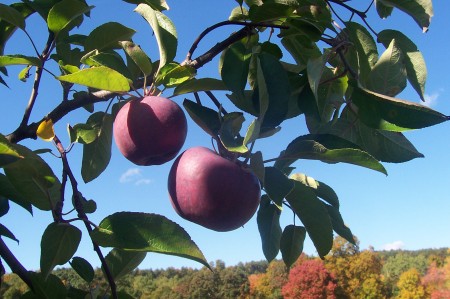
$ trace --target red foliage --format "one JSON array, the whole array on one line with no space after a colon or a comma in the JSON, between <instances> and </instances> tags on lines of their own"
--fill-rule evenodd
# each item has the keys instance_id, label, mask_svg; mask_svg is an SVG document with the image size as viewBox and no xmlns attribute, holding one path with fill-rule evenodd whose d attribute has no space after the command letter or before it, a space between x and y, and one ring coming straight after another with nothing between
<instances>
[{"instance_id":1,"label":"red foliage","mask_svg":"<svg viewBox=\"0 0 450 299\"><path fill-rule=\"evenodd\" d=\"M284 298L291 299L335 299L336 297L334 293L336 287L336 283L333 276L324 266L321 260L307 260L295 265L290 272L288 282L283 286L282 291Z\"/></svg>"}]
</instances>

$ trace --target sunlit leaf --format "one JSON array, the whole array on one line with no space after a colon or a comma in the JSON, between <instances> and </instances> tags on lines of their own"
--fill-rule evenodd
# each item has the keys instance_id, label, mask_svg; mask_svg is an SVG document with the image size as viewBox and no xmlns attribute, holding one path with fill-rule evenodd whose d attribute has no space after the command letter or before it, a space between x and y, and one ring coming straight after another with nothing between
<instances>
[{"instance_id":1,"label":"sunlit leaf","mask_svg":"<svg viewBox=\"0 0 450 299\"><path fill-rule=\"evenodd\" d=\"M239 112L232 112L234 113L229 113L223 116L223 122L222 120L220 131L219 129L220 140L222 144L228 151L242 154L248 152L248 148L244 143L244 139L239 133L245 120L243 113Z\"/></svg>"},{"instance_id":2,"label":"sunlit leaf","mask_svg":"<svg viewBox=\"0 0 450 299\"><path fill-rule=\"evenodd\" d=\"M196 74L196 69L187 65L180 65L176 63L169 63L162 67L159 71L155 81L155 85L163 85L168 88L177 86L177 85L181 84L186 81L193 78Z\"/></svg>"},{"instance_id":3,"label":"sunlit leaf","mask_svg":"<svg viewBox=\"0 0 450 299\"><path fill-rule=\"evenodd\" d=\"M410 129L418 129L438 124L448 120L446 116L426 106L376 93L360 87L353 87L352 102L358 106L358 114L362 122L373 128L391 131L404 131Z\"/></svg>"},{"instance_id":4,"label":"sunlit leaf","mask_svg":"<svg viewBox=\"0 0 450 299\"><path fill-rule=\"evenodd\" d=\"M387 174L385 168L372 156L359 148L354 144L336 136L324 134L326 135L307 135L301 136L293 140L288 146L284 153L280 158L286 160L284 163L289 165L298 159L307 159L320 160L329 163L335 163L342 162L361 166Z\"/></svg>"},{"instance_id":5,"label":"sunlit leaf","mask_svg":"<svg viewBox=\"0 0 450 299\"><path fill-rule=\"evenodd\" d=\"M405 68L403 55L401 49L399 49L397 41L394 38L390 43L386 50L380 57L376 64L374 65L372 70L369 74L366 85L369 90L389 96L395 96L405 89L407 83L406 68Z\"/></svg>"},{"instance_id":6,"label":"sunlit leaf","mask_svg":"<svg viewBox=\"0 0 450 299\"><path fill-rule=\"evenodd\" d=\"M431 21L431 17L434 15L433 11L432 0L416 0L412 1L408 0L376 0L379 1L386 6L390 7L394 7L399 9L411 16L422 29L424 33L427 31Z\"/></svg>"},{"instance_id":7,"label":"sunlit leaf","mask_svg":"<svg viewBox=\"0 0 450 299\"><path fill-rule=\"evenodd\" d=\"M46 279L56 265L62 265L68 262L73 256L76 251L81 240L81 231L74 226L64 223L51 223L43 233L41 241L41 247L40 270Z\"/></svg>"},{"instance_id":8,"label":"sunlit leaf","mask_svg":"<svg viewBox=\"0 0 450 299\"><path fill-rule=\"evenodd\" d=\"M115 248L108 253L108 254L105 258L107 264L111 274L114 279L117 280L133 271L143 261L146 256L147 252L137 251L127 251Z\"/></svg>"},{"instance_id":9,"label":"sunlit leaf","mask_svg":"<svg viewBox=\"0 0 450 299\"><path fill-rule=\"evenodd\" d=\"M209 268L209 264L205 259L202 253L183 228L161 215L130 212L119 212L111 215L102 220L98 227L94 230L90 237L102 247L113 247L127 250L147 252L153 252L177 256L190 259L199 262Z\"/></svg>"},{"instance_id":10,"label":"sunlit leaf","mask_svg":"<svg viewBox=\"0 0 450 299\"><path fill-rule=\"evenodd\" d=\"M14 148L10 142L2 135L0 133L0 167L2 167L6 165L14 162L22 158L23 158Z\"/></svg>"},{"instance_id":11,"label":"sunlit leaf","mask_svg":"<svg viewBox=\"0 0 450 299\"><path fill-rule=\"evenodd\" d=\"M190 80L186 81L175 87L173 96L194 92L204 91L223 90L228 90L223 81L218 79L210 78L203 78L197 79L193 78Z\"/></svg>"},{"instance_id":12,"label":"sunlit leaf","mask_svg":"<svg viewBox=\"0 0 450 299\"><path fill-rule=\"evenodd\" d=\"M60 198L60 182L53 172L49 165L40 157L38 155L22 145L15 144L14 149L24 158L19 160L4 167L5 173L9 181L16 191L20 194L23 199L42 210L51 210L56 203Z\"/></svg>"},{"instance_id":13,"label":"sunlit leaf","mask_svg":"<svg viewBox=\"0 0 450 299\"><path fill-rule=\"evenodd\" d=\"M300 256L303 250L303 244L306 237L306 229L301 226L289 225L284 228L281 238L280 245L280 249L282 254L282 258L287 267L290 268Z\"/></svg>"},{"instance_id":14,"label":"sunlit leaf","mask_svg":"<svg viewBox=\"0 0 450 299\"><path fill-rule=\"evenodd\" d=\"M144 75L145 76L151 75L153 67L150 59L142 49L137 45L132 42L128 41L121 41L120 44L129 57L131 58Z\"/></svg>"},{"instance_id":15,"label":"sunlit leaf","mask_svg":"<svg viewBox=\"0 0 450 299\"><path fill-rule=\"evenodd\" d=\"M316 196L312 189L304 185L300 182L294 181L295 188L290 192L286 198L294 212L297 214L305 227L307 232L318 252L319 256L323 258L331 249L333 242L333 233L331 221L327 211L323 204Z\"/></svg>"},{"instance_id":16,"label":"sunlit leaf","mask_svg":"<svg viewBox=\"0 0 450 299\"><path fill-rule=\"evenodd\" d=\"M416 45L405 35L402 32L394 30L382 30L378 35L377 39L387 47L394 38L403 54L403 61L406 67L407 76L408 80L412 86L417 92L422 100L424 102L425 85L427 77L427 70L426 66L425 61L422 54L418 49Z\"/></svg>"},{"instance_id":17,"label":"sunlit leaf","mask_svg":"<svg viewBox=\"0 0 450 299\"><path fill-rule=\"evenodd\" d=\"M93 6L89 7L83 1L75 0L62 0L54 5L50 10L47 17L47 22L48 28L52 31L57 34L58 33L69 25L77 18L81 16L93 8Z\"/></svg>"},{"instance_id":18,"label":"sunlit leaf","mask_svg":"<svg viewBox=\"0 0 450 299\"><path fill-rule=\"evenodd\" d=\"M103 24L93 30L87 37L84 42L85 51L88 52L94 50L104 50L114 48L120 48L119 41L123 41L130 40L133 35L135 34L135 30L129 28L119 23L115 22L110 22Z\"/></svg>"},{"instance_id":19,"label":"sunlit leaf","mask_svg":"<svg viewBox=\"0 0 450 299\"><path fill-rule=\"evenodd\" d=\"M37 129L36 134L37 136L45 141L52 141L55 136L53 121L50 119L46 119L40 123Z\"/></svg>"},{"instance_id":20,"label":"sunlit leaf","mask_svg":"<svg viewBox=\"0 0 450 299\"><path fill-rule=\"evenodd\" d=\"M139 4L135 10L138 13L145 18L150 25L153 30L159 49L160 59L159 68L163 67L167 63L172 62L176 54L178 41L177 40L177 33L174 25L170 19L166 16L160 12L153 9L148 5L144 4Z\"/></svg>"},{"instance_id":21,"label":"sunlit leaf","mask_svg":"<svg viewBox=\"0 0 450 299\"><path fill-rule=\"evenodd\" d=\"M280 216L281 212L279 208L273 204L270 203L270 199L267 195L263 195L261 198L260 206L257 213L257 219L258 229L261 237L262 245L262 249L265 257L269 262L273 260L277 256L280 249L280 243L282 232L280 224Z\"/></svg>"},{"instance_id":22,"label":"sunlit leaf","mask_svg":"<svg viewBox=\"0 0 450 299\"><path fill-rule=\"evenodd\" d=\"M167 10L169 10L169 6L165 0L122 0L129 3L138 4L142 3L150 5L153 8L160 11Z\"/></svg>"},{"instance_id":23,"label":"sunlit leaf","mask_svg":"<svg viewBox=\"0 0 450 299\"><path fill-rule=\"evenodd\" d=\"M276 21L291 16L295 9L295 8L283 4L277 3L272 3L268 2L260 6L251 6L249 12L249 17L251 21L256 22L260 22L271 21L277 23ZM279 24L282 21L278 21Z\"/></svg>"},{"instance_id":24,"label":"sunlit leaf","mask_svg":"<svg viewBox=\"0 0 450 299\"><path fill-rule=\"evenodd\" d=\"M38 67L42 66L42 63L40 59L36 57L32 57L18 54L16 55L10 55L0 56L0 67L2 66L15 65L29 65L38 66Z\"/></svg>"},{"instance_id":25,"label":"sunlit leaf","mask_svg":"<svg viewBox=\"0 0 450 299\"><path fill-rule=\"evenodd\" d=\"M78 72L62 76L56 77L58 80L86 86L98 89L111 91L116 92L127 92L130 88L129 82L127 78L118 72L108 67L101 66L99 67L94 67L82 70Z\"/></svg>"},{"instance_id":26,"label":"sunlit leaf","mask_svg":"<svg viewBox=\"0 0 450 299\"><path fill-rule=\"evenodd\" d=\"M355 22L346 22L345 25L346 25L345 32L348 35L353 46L356 51L357 55L356 59L358 63L359 69L359 74L363 83L371 70L378 60L378 56L377 47L375 41L370 33L367 28L362 25ZM353 70L358 72L358 69Z\"/></svg>"}]
</instances>

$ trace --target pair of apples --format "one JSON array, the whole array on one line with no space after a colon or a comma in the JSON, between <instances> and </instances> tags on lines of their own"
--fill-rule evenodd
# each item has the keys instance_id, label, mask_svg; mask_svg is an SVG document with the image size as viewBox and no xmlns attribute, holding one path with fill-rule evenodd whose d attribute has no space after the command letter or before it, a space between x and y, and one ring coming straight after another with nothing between
<instances>
[{"instance_id":1,"label":"pair of apples","mask_svg":"<svg viewBox=\"0 0 450 299\"><path fill-rule=\"evenodd\" d=\"M204 147L193 147L185 151L177 157L171 168L168 179L168 189L171 202L174 209L180 216L187 220L216 231L228 231L236 229L244 225L254 214L259 204L261 188L257 177L244 165L231 161L209 149ZM114 124L114 139L121 153L129 160L138 165L160 165L173 159L178 153L184 144L187 133L187 121L183 111L176 103L164 97L152 96L147 96L143 98L131 100L122 107L116 117Z\"/></svg>"}]
</instances>

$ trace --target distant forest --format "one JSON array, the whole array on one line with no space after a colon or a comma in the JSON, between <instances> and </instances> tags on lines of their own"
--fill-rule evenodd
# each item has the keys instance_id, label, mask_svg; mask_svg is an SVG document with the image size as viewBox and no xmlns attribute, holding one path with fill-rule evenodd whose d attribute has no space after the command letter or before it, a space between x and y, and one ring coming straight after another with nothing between
<instances>
[{"instance_id":1,"label":"distant forest","mask_svg":"<svg viewBox=\"0 0 450 299\"><path fill-rule=\"evenodd\" d=\"M337 238L331 253L324 260L303 254L288 272L282 260L275 260L269 263L265 261L254 261L227 267L224 262L219 260L210 264L213 271L205 267L201 269L183 268L179 269L173 268L149 270L137 269L118 280L117 286L122 298L160 299L211 298L261 298L341 299L380 298L419 299L450 299L450 252L448 248L411 251L385 251L361 250ZM102 278L101 269L96 269L94 280L88 285L72 268L59 268L52 273L61 278L74 298L103 298L108 285ZM15 274L4 274L0 290L0 298L19 298L29 289Z\"/></svg>"}]
</instances>

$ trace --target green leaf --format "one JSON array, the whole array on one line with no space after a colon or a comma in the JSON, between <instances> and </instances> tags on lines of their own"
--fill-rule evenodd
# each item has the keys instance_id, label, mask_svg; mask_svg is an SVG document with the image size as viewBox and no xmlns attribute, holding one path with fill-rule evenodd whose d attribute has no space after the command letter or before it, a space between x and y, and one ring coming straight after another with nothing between
<instances>
[{"instance_id":1,"label":"green leaf","mask_svg":"<svg viewBox=\"0 0 450 299\"><path fill-rule=\"evenodd\" d=\"M13 148L24 158L17 161L4 167L5 173L9 181L16 191L21 195L19 200L23 199L42 210L51 210L60 198L60 183L50 167L43 159L29 149L16 143ZM18 197L14 197L13 199L18 199ZM9 191L13 191L9 187ZM5 193L4 197L8 197Z\"/></svg>"},{"instance_id":2,"label":"green leaf","mask_svg":"<svg viewBox=\"0 0 450 299\"><path fill-rule=\"evenodd\" d=\"M109 53L100 53L92 55L85 59L86 60L81 62L90 66L96 66L94 67L104 66L114 70L118 72L127 78L131 80L132 76L128 68L122 58L119 54L115 52ZM73 71L68 72L70 73L74 73L78 71L74 67ZM97 52L96 50L93 51Z\"/></svg>"},{"instance_id":3,"label":"green leaf","mask_svg":"<svg viewBox=\"0 0 450 299\"><path fill-rule=\"evenodd\" d=\"M419 95L423 102L424 101L425 85L427 77L427 70L426 66L425 61L422 54L418 49L416 45L405 35L402 32L394 30L382 30L378 35L378 40L386 47L395 39L396 43L403 54L403 61L406 67L406 71L408 80L412 86L416 91Z\"/></svg>"},{"instance_id":4,"label":"green leaf","mask_svg":"<svg viewBox=\"0 0 450 299\"><path fill-rule=\"evenodd\" d=\"M74 127L68 126L68 129L71 143L78 142L82 144L88 144L94 142L98 137L100 129L95 123L91 124L88 123L84 124L80 123L82 124L76 124Z\"/></svg>"},{"instance_id":5,"label":"green leaf","mask_svg":"<svg viewBox=\"0 0 450 299\"><path fill-rule=\"evenodd\" d=\"M411 16L422 29L424 33L427 31L431 21L431 17L434 15L433 11L432 0L412 0L414 1L408 0L377 0L386 6L390 7L394 7L399 9Z\"/></svg>"},{"instance_id":6,"label":"green leaf","mask_svg":"<svg viewBox=\"0 0 450 299\"><path fill-rule=\"evenodd\" d=\"M3 4L0 3L0 19L10 24L23 30L25 30L25 19L23 15L13 7Z\"/></svg>"},{"instance_id":7,"label":"green leaf","mask_svg":"<svg viewBox=\"0 0 450 299\"><path fill-rule=\"evenodd\" d=\"M151 75L153 67L150 59L142 49L137 45L132 42L128 41L121 41L120 44L129 57L130 57L142 72L145 76Z\"/></svg>"},{"instance_id":8,"label":"green leaf","mask_svg":"<svg viewBox=\"0 0 450 299\"><path fill-rule=\"evenodd\" d=\"M159 68L161 68L167 63L172 62L175 57L177 50L177 33L174 25L170 19L166 16L160 12L152 9L149 5L143 4L139 4L135 10L138 13L147 20L153 30L159 49L160 59Z\"/></svg>"},{"instance_id":9,"label":"green leaf","mask_svg":"<svg viewBox=\"0 0 450 299\"><path fill-rule=\"evenodd\" d=\"M387 174L385 168L372 156L359 148L354 144L336 136L324 134L325 135L307 135L301 136L293 140L288 146L284 153L280 158L286 160L285 164L291 164L298 159L305 159L320 160L329 163L335 163L342 162L361 166Z\"/></svg>"},{"instance_id":10,"label":"green leaf","mask_svg":"<svg viewBox=\"0 0 450 299\"><path fill-rule=\"evenodd\" d=\"M390 97L370 91L366 89L354 86L351 98L353 103L358 106L358 115L363 123L372 128L391 131L404 131L410 129L418 129L438 124L448 120L446 116L426 106L411 102Z\"/></svg>"},{"instance_id":11,"label":"green leaf","mask_svg":"<svg viewBox=\"0 0 450 299\"><path fill-rule=\"evenodd\" d=\"M113 118L111 114L101 112L97 112L89 117L87 123L98 128L98 136L96 140L88 144L85 144L83 148L83 154L81 171L82 177L85 183L92 181L100 175L106 168L109 163L111 156L113 122Z\"/></svg>"},{"instance_id":12,"label":"green leaf","mask_svg":"<svg viewBox=\"0 0 450 299\"><path fill-rule=\"evenodd\" d=\"M280 243L282 232L280 224L280 216L281 212L279 208L273 204L270 203L270 198L266 195L262 195L260 205L257 215L257 219L258 229L261 237L262 245L262 249L265 257L269 262L276 258L280 249Z\"/></svg>"},{"instance_id":13,"label":"green leaf","mask_svg":"<svg viewBox=\"0 0 450 299\"><path fill-rule=\"evenodd\" d=\"M344 31L349 37L351 42L356 50L357 55L356 59L358 63L359 69L359 74L361 82L365 82L366 78L369 74L371 70L378 60L378 56L377 47L375 41L369 31L363 25L353 22L345 22L346 27Z\"/></svg>"},{"instance_id":14,"label":"green leaf","mask_svg":"<svg viewBox=\"0 0 450 299\"><path fill-rule=\"evenodd\" d=\"M348 140L356 144L380 161L384 162L401 163L417 158L424 157L402 133L374 129L367 126L361 122L357 115L345 108L341 114L340 118L330 127L324 127L322 133L329 133Z\"/></svg>"},{"instance_id":15,"label":"green leaf","mask_svg":"<svg viewBox=\"0 0 450 299\"><path fill-rule=\"evenodd\" d=\"M48 28L56 34L57 34L68 26L76 19L92 9L94 6L88 7L84 2L77 0L62 0L54 5L50 10L48 14L47 19Z\"/></svg>"},{"instance_id":16,"label":"green leaf","mask_svg":"<svg viewBox=\"0 0 450 299\"><path fill-rule=\"evenodd\" d=\"M193 78L186 81L175 87L173 95L174 96L185 94L193 92L205 91L220 90L228 90L223 81L218 79L210 78L205 78L197 79Z\"/></svg>"},{"instance_id":17,"label":"green leaf","mask_svg":"<svg viewBox=\"0 0 450 299\"><path fill-rule=\"evenodd\" d=\"M60 278L55 275L51 274L44 278L44 273L41 272L39 273L28 271L29 276L33 287L33 291L34 292L30 291L24 294L21 298L32 299L57 299L66 298L68 293L66 288Z\"/></svg>"},{"instance_id":18,"label":"green leaf","mask_svg":"<svg viewBox=\"0 0 450 299\"><path fill-rule=\"evenodd\" d=\"M0 224L0 236L3 236L13 240L19 243L19 241L9 229L4 226L5 225Z\"/></svg>"},{"instance_id":19,"label":"green leaf","mask_svg":"<svg viewBox=\"0 0 450 299\"><path fill-rule=\"evenodd\" d=\"M250 157L250 167L253 173L257 176L260 181L262 186L264 185L265 177L265 169L264 165L263 158L261 151L257 151L253 153L252 153Z\"/></svg>"},{"instance_id":20,"label":"green leaf","mask_svg":"<svg viewBox=\"0 0 450 299\"><path fill-rule=\"evenodd\" d=\"M147 252L135 251L127 251L115 248L109 252L105 259L109 269L114 280L117 280L130 273L143 261L146 256ZM105 270L102 268L103 272Z\"/></svg>"},{"instance_id":21,"label":"green leaf","mask_svg":"<svg viewBox=\"0 0 450 299\"><path fill-rule=\"evenodd\" d=\"M241 42L237 42L232 45L227 49L222 54L219 67L222 80L228 89L238 94L242 94L245 89L247 82L251 57L251 49L247 49L245 45Z\"/></svg>"},{"instance_id":22,"label":"green leaf","mask_svg":"<svg viewBox=\"0 0 450 299\"><path fill-rule=\"evenodd\" d=\"M332 223L333 229L336 233L345 239L349 242L355 245L356 245L353 235L349 227L346 226L340 213L338 209L332 206L325 204L324 205L327 210L330 217Z\"/></svg>"},{"instance_id":23,"label":"green leaf","mask_svg":"<svg viewBox=\"0 0 450 299\"><path fill-rule=\"evenodd\" d=\"M3 167L20 159L23 158L13 147L11 143L2 135L0 133L0 167Z\"/></svg>"},{"instance_id":24,"label":"green leaf","mask_svg":"<svg viewBox=\"0 0 450 299\"><path fill-rule=\"evenodd\" d=\"M115 92L125 92L129 91L130 87L128 79L124 76L118 72L108 67L101 66L99 67L94 67L82 70L78 72L62 76L56 77L58 80L82 85L93 88Z\"/></svg>"},{"instance_id":25,"label":"green leaf","mask_svg":"<svg viewBox=\"0 0 450 299\"><path fill-rule=\"evenodd\" d=\"M289 269L295 262L301 254L303 250L303 244L306 237L306 230L303 226L287 225L283 231L281 238L280 244L280 248L282 255L283 261Z\"/></svg>"},{"instance_id":26,"label":"green leaf","mask_svg":"<svg viewBox=\"0 0 450 299\"><path fill-rule=\"evenodd\" d=\"M395 7L385 5L382 1L377 1L375 2L376 8L376 10L380 18L384 19L390 16L391 15L394 8Z\"/></svg>"},{"instance_id":27,"label":"green leaf","mask_svg":"<svg viewBox=\"0 0 450 299\"><path fill-rule=\"evenodd\" d=\"M188 80L193 78L196 74L196 69L192 67L185 65L181 65L177 63L168 63L162 67L159 71L155 81L155 85L159 85L163 84L164 86L169 88L174 87Z\"/></svg>"},{"instance_id":28,"label":"green leaf","mask_svg":"<svg viewBox=\"0 0 450 299\"><path fill-rule=\"evenodd\" d=\"M403 55L401 50L399 49L398 44L394 38L374 66L367 79L367 88L375 92L390 96L395 96L405 89L407 83L406 68L405 68Z\"/></svg>"},{"instance_id":29,"label":"green leaf","mask_svg":"<svg viewBox=\"0 0 450 299\"><path fill-rule=\"evenodd\" d=\"M323 55L321 56L316 58L312 58L308 60L307 67L308 80L310 85L310 87L313 92L316 99L318 99L318 93L319 85L320 85L323 73L326 68L327 61L328 59L328 55Z\"/></svg>"},{"instance_id":30,"label":"green leaf","mask_svg":"<svg viewBox=\"0 0 450 299\"><path fill-rule=\"evenodd\" d=\"M40 59L35 57L32 57L18 54L16 55L10 55L0 56L0 67L12 65L31 65L41 67L42 63Z\"/></svg>"},{"instance_id":31,"label":"green leaf","mask_svg":"<svg viewBox=\"0 0 450 299\"><path fill-rule=\"evenodd\" d=\"M289 194L294 187L293 181L289 179L286 175L278 169L274 167L265 167L265 172L264 189L272 201L281 209L282 207L282 202L285 197Z\"/></svg>"},{"instance_id":32,"label":"green leaf","mask_svg":"<svg viewBox=\"0 0 450 299\"><path fill-rule=\"evenodd\" d=\"M138 4L142 3L150 5L153 9L161 11L165 10L169 10L169 6L165 0L122 0L129 3Z\"/></svg>"},{"instance_id":33,"label":"green leaf","mask_svg":"<svg viewBox=\"0 0 450 299\"><path fill-rule=\"evenodd\" d=\"M281 43L292 56L298 65L304 68L306 68L307 63L310 58L316 58L321 56L322 54L315 42L308 37L303 35L292 35L281 38Z\"/></svg>"},{"instance_id":34,"label":"green leaf","mask_svg":"<svg viewBox=\"0 0 450 299\"><path fill-rule=\"evenodd\" d=\"M119 41L123 41L130 40L136 31L116 22L110 22L101 25L93 30L87 37L84 43L85 53L93 50L105 50L120 47Z\"/></svg>"},{"instance_id":35,"label":"green leaf","mask_svg":"<svg viewBox=\"0 0 450 299\"><path fill-rule=\"evenodd\" d=\"M182 102L184 107L194 122L200 127L207 133L214 138L218 136L221 126L219 113L214 110L186 99Z\"/></svg>"},{"instance_id":36,"label":"green leaf","mask_svg":"<svg viewBox=\"0 0 450 299\"><path fill-rule=\"evenodd\" d=\"M249 12L249 17L251 21L256 23L261 22L270 21L276 23L281 23L280 19L286 18L292 15L295 9L295 8L283 4L277 3L272 3L268 2L260 6L251 6Z\"/></svg>"},{"instance_id":37,"label":"green leaf","mask_svg":"<svg viewBox=\"0 0 450 299\"><path fill-rule=\"evenodd\" d=\"M18 192L5 175L0 173L0 196L4 197L26 209L31 215L32 213L32 208L31 204L23 195Z\"/></svg>"},{"instance_id":38,"label":"green leaf","mask_svg":"<svg viewBox=\"0 0 450 299\"><path fill-rule=\"evenodd\" d=\"M239 6L237 7L235 7L231 12L229 17L228 18L229 21L244 21L249 19L248 11L245 7Z\"/></svg>"},{"instance_id":39,"label":"green leaf","mask_svg":"<svg viewBox=\"0 0 450 299\"><path fill-rule=\"evenodd\" d=\"M93 280L95 275L94 270L92 266L88 261L83 258L79 257L74 257L73 256L72 261L69 262L71 266L77 273L82 279L88 283L91 283Z\"/></svg>"},{"instance_id":40,"label":"green leaf","mask_svg":"<svg viewBox=\"0 0 450 299\"><path fill-rule=\"evenodd\" d=\"M177 256L190 259L198 262L209 268L210 266L197 246L183 228L161 215L130 212L120 212L111 215L102 220L99 226L90 234L93 240L103 247L113 247L125 250L149 252L153 252Z\"/></svg>"},{"instance_id":41,"label":"green leaf","mask_svg":"<svg viewBox=\"0 0 450 299\"><path fill-rule=\"evenodd\" d=\"M76 251L81 240L81 231L76 227L66 223L51 223L43 233L41 241L41 247L40 270L46 279L56 265L62 265L68 262L72 258Z\"/></svg>"},{"instance_id":42,"label":"green leaf","mask_svg":"<svg viewBox=\"0 0 450 299\"><path fill-rule=\"evenodd\" d=\"M248 149L244 143L244 139L239 133L245 120L243 113L239 112L233 112L227 114L223 116L223 119L219 133L221 143L228 151L243 154L248 152Z\"/></svg>"},{"instance_id":43,"label":"green leaf","mask_svg":"<svg viewBox=\"0 0 450 299\"><path fill-rule=\"evenodd\" d=\"M258 79L258 86L264 81L268 97L268 105L264 104L265 98L264 100L265 95L261 94L262 89L258 88L254 95L258 99L260 116L264 115L264 119L262 127L275 127L277 126L286 119L291 95L289 80L287 73L280 61L270 54L263 53L258 56L263 77ZM262 114L264 111L265 107L268 107L264 114Z\"/></svg>"},{"instance_id":44,"label":"green leaf","mask_svg":"<svg viewBox=\"0 0 450 299\"><path fill-rule=\"evenodd\" d=\"M2 217L8 213L10 208L9 204L9 200L5 197L0 195L0 217ZM1 268L0 271L1 273Z\"/></svg>"},{"instance_id":45,"label":"green leaf","mask_svg":"<svg viewBox=\"0 0 450 299\"><path fill-rule=\"evenodd\" d=\"M334 190L329 186L324 183L318 181L313 178L302 173L296 173L289 176L293 179L300 182L306 186L312 188L316 195L324 200L334 207L338 209L339 207L339 202L338 197Z\"/></svg>"},{"instance_id":46,"label":"green leaf","mask_svg":"<svg viewBox=\"0 0 450 299\"><path fill-rule=\"evenodd\" d=\"M312 189L304 185L300 182L294 181L294 189L290 192L286 198L294 212L297 214L305 227L308 234L317 250L320 257L323 258L331 250L333 242L333 233L331 221L327 211L323 204L316 196Z\"/></svg>"}]
</instances>

